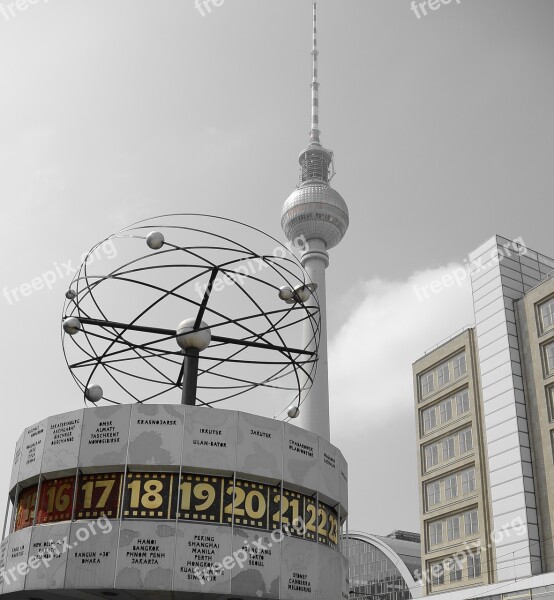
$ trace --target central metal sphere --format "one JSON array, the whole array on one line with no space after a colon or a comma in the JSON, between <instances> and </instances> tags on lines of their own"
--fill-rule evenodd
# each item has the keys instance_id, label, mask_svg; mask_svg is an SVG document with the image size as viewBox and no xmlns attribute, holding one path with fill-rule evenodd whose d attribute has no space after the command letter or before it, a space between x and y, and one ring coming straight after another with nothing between
<instances>
[{"instance_id":1,"label":"central metal sphere","mask_svg":"<svg viewBox=\"0 0 554 600\"><path fill-rule=\"evenodd\" d=\"M178 324L176 342L184 350L193 348L203 352L210 344L211 340L211 332L206 323L202 321L198 330L194 330L195 318L184 319L179 325Z\"/></svg>"}]
</instances>

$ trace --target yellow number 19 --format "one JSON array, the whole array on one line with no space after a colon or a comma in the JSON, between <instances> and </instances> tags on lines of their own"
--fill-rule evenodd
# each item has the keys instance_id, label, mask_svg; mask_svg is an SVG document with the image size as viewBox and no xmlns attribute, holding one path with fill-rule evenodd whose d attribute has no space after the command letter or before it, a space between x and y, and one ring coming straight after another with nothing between
<instances>
[{"instance_id":1,"label":"yellow number 19","mask_svg":"<svg viewBox=\"0 0 554 600\"><path fill-rule=\"evenodd\" d=\"M181 510L186 511L190 510L191 504L191 494L198 500L202 500L203 502L194 506L194 511L204 511L211 507L215 500L216 492L212 484L206 483L202 483L196 484L193 489L191 482L183 482L180 487L181 489Z\"/></svg>"}]
</instances>

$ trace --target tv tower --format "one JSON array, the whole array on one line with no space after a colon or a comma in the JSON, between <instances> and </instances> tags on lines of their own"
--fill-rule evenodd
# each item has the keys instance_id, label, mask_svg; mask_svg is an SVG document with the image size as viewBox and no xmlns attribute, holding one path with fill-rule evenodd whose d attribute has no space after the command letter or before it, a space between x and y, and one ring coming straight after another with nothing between
<instances>
[{"instance_id":1,"label":"tv tower","mask_svg":"<svg viewBox=\"0 0 554 600\"><path fill-rule=\"evenodd\" d=\"M348 229L349 215L346 203L339 193L332 188L329 183L335 174L333 152L323 147L320 142L319 113L318 49L317 38L317 1L313 1L313 21L311 126L309 146L298 156L301 169L299 184L283 205L281 224L287 239L292 242L304 238L307 242L301 253L301 262L315 284L321 312L321 336L319 348L319 361L314 384L301 406L299 416L300 426L330 440L327 342L325 271L329 264L328 250L339 244ZM304 327L304 347L311 343L313 332L307 323Z\"/></svg>"}]
</instances>

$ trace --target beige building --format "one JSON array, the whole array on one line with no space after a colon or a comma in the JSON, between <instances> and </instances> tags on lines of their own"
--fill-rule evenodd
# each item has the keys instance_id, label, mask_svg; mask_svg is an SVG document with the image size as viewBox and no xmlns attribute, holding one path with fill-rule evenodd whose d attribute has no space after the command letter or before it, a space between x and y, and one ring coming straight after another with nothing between
<instances>
[{"instance_id":1,"label":"beige building","mask_svg":"<svg viewBox=\"0 0 554 600\"><path fill-rule=\"evenodd\" d=\"M529 249L520 242L495 236L469 255L475 319L475 324L427 353L413 364L422 542L421 552L426 594L437 593L472 586L506 582L554 571L554 460L554 260Z\"/></svg>"},{"instance_id":2,"label":"beige building","mask_svg":"<svg viewBox=\"0 0 554 600\"><path fill-rule=\"evenodd\" d=\"M475 334L474 329L469 329L424 356L414 364L415 395L417 407L418 470L419 474L421 550L423 572L430 574L424 580L426 594L448 588L491 582L491 559L486 545L491 533L488 512L486 471L482 464L484 437L482 427L479 374L476 357ZM465 559L456 558L463 554Z\"/></svg>"}]
</instances>

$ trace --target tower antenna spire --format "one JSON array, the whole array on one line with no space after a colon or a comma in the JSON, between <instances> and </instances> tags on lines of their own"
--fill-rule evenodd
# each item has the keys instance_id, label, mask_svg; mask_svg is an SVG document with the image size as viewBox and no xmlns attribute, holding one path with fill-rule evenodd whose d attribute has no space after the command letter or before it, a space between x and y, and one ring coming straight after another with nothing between
<instances>
[{"instance_id":1,"label":"tower antenna spire","mask_svg":"<svg viewBox=\"0 0 554 600\"><path fill-rule=\"evenodd\" d=\"M311 126L310 137L311 143L320 144L319 115L319 92L318 69L318 56L319 54L317 42L317 0L313 0L313 32L312 55L312 79L311 86L312 92L311 115Z\"/></svg>"}]
</instances>

